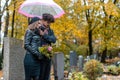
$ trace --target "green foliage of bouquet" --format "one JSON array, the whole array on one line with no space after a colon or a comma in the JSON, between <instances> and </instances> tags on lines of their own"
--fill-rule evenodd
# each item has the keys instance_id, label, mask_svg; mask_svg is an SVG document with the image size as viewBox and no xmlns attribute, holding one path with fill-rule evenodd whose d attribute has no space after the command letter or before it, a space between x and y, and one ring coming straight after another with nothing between
<instances>
[{"instance_id":1,"label":"green foliage of bouquet","mask_svg":"<svg viewBox=\"0 0 120 80\"><path fill-rule=\"evenodd\" d=\"M52 48L53 50L52 46L41 46L43 47L39 47L38 49L40 53L41 53L50 59L53 55L53 51Z\"/></svg>"}]
</instances>

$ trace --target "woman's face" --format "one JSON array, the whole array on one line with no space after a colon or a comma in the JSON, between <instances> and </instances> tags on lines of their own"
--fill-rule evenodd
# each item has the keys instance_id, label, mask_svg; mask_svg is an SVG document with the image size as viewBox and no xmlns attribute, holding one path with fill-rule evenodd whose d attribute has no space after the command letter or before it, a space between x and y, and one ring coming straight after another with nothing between
<instances>
[{"instance_id":1,"label":"woman's face","mask_svg":"<svg viewBox=\"0 0 120 80\"><path fill-rule=\"evenodd\" d=\"M41 27L41 21L39 21L41 20L37 21L36 26L38 29L40 25Z\"/></svg>"}]
</instances>

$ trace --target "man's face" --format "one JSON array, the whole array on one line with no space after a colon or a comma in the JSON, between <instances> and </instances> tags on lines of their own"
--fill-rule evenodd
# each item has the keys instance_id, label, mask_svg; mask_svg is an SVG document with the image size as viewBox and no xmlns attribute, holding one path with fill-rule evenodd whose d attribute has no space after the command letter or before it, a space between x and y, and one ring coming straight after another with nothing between
<instances>
[{"instance_id":1,"label":"man's face","mask_svg":"<svg viewBox=\"0 0 120 80\"><path fill-rule=\"evenodd\" d=\"M50 22L46 21L43 21L43 25L46 27L49 27L50 26Z\"/></svg>"}]
</instances>

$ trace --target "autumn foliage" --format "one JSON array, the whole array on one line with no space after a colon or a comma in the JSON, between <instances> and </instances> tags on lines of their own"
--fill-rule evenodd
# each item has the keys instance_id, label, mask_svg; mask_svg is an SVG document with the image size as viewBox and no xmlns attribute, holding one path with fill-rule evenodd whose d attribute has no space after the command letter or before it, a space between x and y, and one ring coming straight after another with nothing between
<instances>
[{"instance_id":1,"label":"autumn foliage","mask_svg":"<svg viewBox=\"0 0 120 80\"><path fill-rule=\"evenodd\" d=\"M57 37L56 47L58 47L59 48L55 51L65 52L63 53L68 54L70 50L74 50L78 52L80 54L88 54L89 48L88 43L90 43L92 44L93 50L93 51L98 50L101 52L107 47L108 50L110 50L116 47L120 46L120 36L119 38L120 30L120 1L118 0L110 0L106 1L102 0L53 0L58 4L64 9L65 13L63 16L57 19L56 19L55 23L51 25L51 28L54 30L55 34ZM25 0L19 0L21 1L15 0L11 0L9 7L9 12L10 16L9 21L10 22L8 31L9 31L8 35L11 36L12 27L11 29L11 27L13 19L13 12L15 9L14 26L14 35L13 37L24 40L23 39L23 37L28 25L28 18L18 13L18 10L20 6L23 2ZM90 38L89 33L91 31L92 31L91 34L92 34L91 38ZM98 43L95 43L96 40L98 40ZM91 42L88 40L91 39Z\"/></svg>"}]
</instances>

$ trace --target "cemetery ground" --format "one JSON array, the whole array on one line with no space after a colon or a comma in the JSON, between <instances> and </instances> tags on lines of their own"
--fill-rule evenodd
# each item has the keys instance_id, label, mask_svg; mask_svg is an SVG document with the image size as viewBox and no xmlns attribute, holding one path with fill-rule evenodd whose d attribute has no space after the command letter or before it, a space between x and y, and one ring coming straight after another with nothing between
<instances>
[{"instance_id":1,"label":"cemetery ground","mask_svg":"<svg viewBox=\"0 0 120 80\"><path fill-rule=\"evenodd\" d=\"M120 69L119 67L116 67L116 65L115 62L120 61L120 58L119 57L116 57L112 59L107 59L105 63L103 63L103 67L102 68L103 68L103 72L102 75L100 77L94 80L120 80L120 71L118 69ZM69 79L68 77L69 77L69 74L71 74L67 71L66 70L64 71L64 80L84 80L81 78L81 79ZM75 71L83 72L83 70L81 71L78 70L78 66ZM54 75L51 77L51 80L54 80ZM89 77L88 80L89 80ZM110 68L110 67L112 67ZM114 63L114 64L113 63ZM76 75L77 75L77 74ZM66 75L67 75L67 76ZM66 76L66 77L65 77ZM73 76L72 76L73 77ZM85 80L86 80L86 79Z\"/></svg>"},{"instance_id":2,"label":"cemetery ground","mask_svg":"<svg viewBox=\"0 0 120 80\"><path fill-rule=\"evenodd\" d=\"M114 76L116 75L109 75L103 74L101 78L98 80L120 80L120 75ZM53 70L51 68L51 76L50 80L55 80L54 77ZM5 80L1 78L3 78L3 71L1 69L0 74L0 80ZM69 80L66 76L64 80ZM68 71L63 71L66 73L68 73Z\"/></svg>"},{"instance_id":3,"label":"cemetery ground","mask_svg":"<svg viewBox=\"0 0 120 80\"><path fill-rule=\"evenodd\" d=\"M108 74L104 74L97 80L120 80L120 75L114 75ZM52 70L51 71L51 79L49 80L56 80L54 78L54 74ZM65 79L63 80L71 80L67 78L69 77L68 76L63 78ZM64 76L68 74L65 74L69 72L68 71L64 71ZM74 80L79 80L77 79L71 79Z\"/></svg>"},{"instance_id":4,"label":"cemetery ground","mask_svg":"<svg viewBox=\"0 0 120 80\"><path fill-rule=\"evenodd\" d=\"M1 69L0 74L0 80L3 76L3 71Z\"/></svg>"},{"instance_id":5,"label":"cemetery ground","mask_svg":"<svg viewBox=\"0 0 120 80\"><path fill-rule=\"evenodd\" d=\"M104 74L97 80L120 80L120 73L119 75L109 74ZM105 64L104 65L104 72L106 72L106 64L110 65L108 64L113 63L111 62L115 60L111 59L106 61L108 62ZM52 65L51 71L51 75L50 80L55 80L54 77L54 72L53 67ZM69 80L68 77L69 74L67 73L69 73L66 69L64 72L64 76L67 76L63 78L65 79L63 80ZM3 71L1 69L0 74L0 80L4 80L3 77ZM119 59L120 59L120 58L116 58ZM75 80L76 80L76 79L75 78Z\"/></svg>"}]
</instances>

